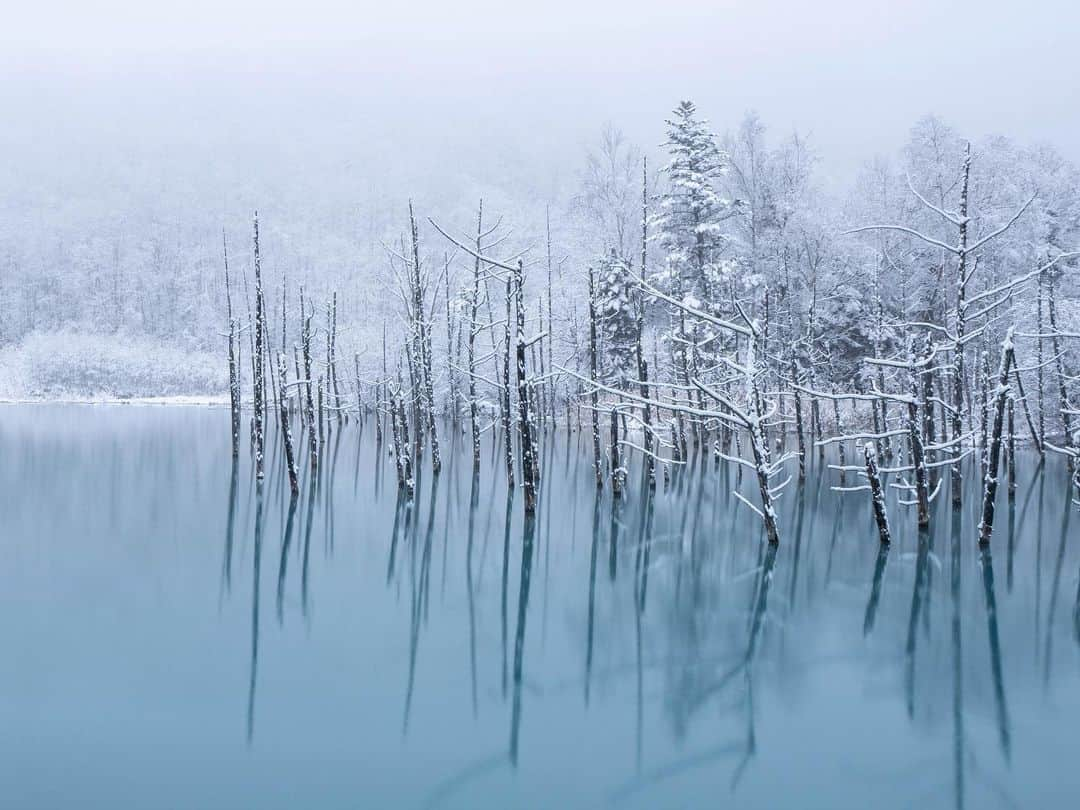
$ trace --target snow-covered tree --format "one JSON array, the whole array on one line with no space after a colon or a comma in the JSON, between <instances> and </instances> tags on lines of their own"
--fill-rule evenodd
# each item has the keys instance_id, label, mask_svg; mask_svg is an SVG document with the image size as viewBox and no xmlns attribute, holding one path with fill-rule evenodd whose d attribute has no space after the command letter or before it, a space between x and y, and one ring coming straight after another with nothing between
<instances>
[{"instance_id":1,"label":"snow-covered tree","mask_svg":"<svg viewBox=\"0 0 1080 810\"><path fill-rule=\"evenodd\" d=\"M635 310L635 285L629 274L627 265L617 254L614 247L599 264L596 287L599 326L602 334L601 343L603 350L603 372L606 380L621 387L637 377L635 346L637 335L637 318Z\"/></svg>"},{"instance_id":2,"label":"snow-covered tree","mask_svg":"<svg viewBox=\"0 0 1080 810\"><path fill-rule=\"evenodd\" d=\"M683 100L673 111L673 117L667 120L670 160L665 169L669 187L660 200L659 212L653 223L658 240L665 251L664 264L657 280L678 296L689 296L702 300L706 306L715 307L721 299L724 285L730 278L734 265L728 251L730 236L725 232L724 223L736 212L736 205L719 193L719 182L727 167L727 156L719 149L706 121L698 117L695 104Z\"/></svg>"}]
</instances>

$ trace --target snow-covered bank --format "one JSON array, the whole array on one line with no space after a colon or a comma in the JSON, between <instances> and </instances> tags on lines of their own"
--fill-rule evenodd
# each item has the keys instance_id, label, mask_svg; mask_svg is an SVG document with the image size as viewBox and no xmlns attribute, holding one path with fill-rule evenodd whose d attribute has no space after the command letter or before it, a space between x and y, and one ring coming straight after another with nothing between
<instances>
[{"instance_id":1,"label":"snow-covered bank","mask_svg":"<svg viewBox=\"0 0 1080 810\"><path fill-rule=\"evenodd\" d=\"M0 397L0 405L20 405L29 404L46 405L64 404L97 405L169 406L202 407L219 408L229 406L228 395L177 395L175 396L154 396L125 398L100 396L96 397L20 398Z\"/></svg>"},{"instance_id":2,"label":"snow-covered bank","mask_svg":"<svg viewBox=\"0 0 1080 810\"><path fill-rule=\"evenodd\" d=\"M0 401L39 402L122 402L130 404L220 404L228 401L224 357L210 352L188 349L173 342L164 342L145 337L120 334L102 335L65 331L31 334L20 344L0 348Z\"/></svg>"}]
</instances>

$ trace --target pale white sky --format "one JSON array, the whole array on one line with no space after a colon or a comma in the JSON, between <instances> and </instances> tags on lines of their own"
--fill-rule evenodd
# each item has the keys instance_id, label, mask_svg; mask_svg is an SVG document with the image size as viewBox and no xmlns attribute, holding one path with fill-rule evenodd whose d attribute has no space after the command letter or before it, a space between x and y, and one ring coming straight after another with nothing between
<instances>
[{"instance_id":1,"label":"pale white sky","mask_svg":"<svg viewBox=\"0 0 1080 810\"><path fill-rule=\"evenodd\" d=\"M304 127L314 134L360 123L389 137L404 129L415 139L466 139L475 127L491 139L549 144L552 158L577 151L606 119L649 147L662 140L662 119L679 98L692 97L717 130L733 125L748 108L756 108L773 131L807 130L830 170L846 173L876 152L893 152L918 116L934 111L972 138L993 132L1053 143L1074 159L1080 159L1080 5L1067 1L842 0L733 2L729 0L516 3L493 0L430 2L189 0L184 3L38 0L11 5L0 28L0 99L24 135L65 125L70 133L114 127L155 137L222 139L256 126Z\"/></svg>"}]
</instances>

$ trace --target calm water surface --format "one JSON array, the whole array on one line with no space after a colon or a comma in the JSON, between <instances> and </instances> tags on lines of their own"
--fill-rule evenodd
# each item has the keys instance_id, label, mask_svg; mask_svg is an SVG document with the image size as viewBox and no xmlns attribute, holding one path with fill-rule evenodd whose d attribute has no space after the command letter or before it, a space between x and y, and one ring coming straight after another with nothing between
<instances>
[{"instance_id":1,"label":"calm water surface","mask_svg":"<svg viewBox=\"0 0 1080 810\"><path fill-rule=\"evenodd\" d=\"M302 495L291 510L275 434L268 441L269 472L260 496L246 452L232 469L225 410L110 406L7 406L0 409L0 651L0 806L15 808L717 807L777 808L1076 807L1080 801L1080 616L1077 612L1080 516L1069 512L1065 471L1058 460L1023 459L1014 501L1002 492L991 555L977 549L974 484L958 521L942 493L929 536L920 540L912 517L889 496L895 543L881 553L867 493L835 494L836 474L814 460L804 489L789 489L780 500L781 546L770 553L754 516L729 494L737 475L696 464L648 499L632 484L621 505L594 494L588 443L578 434L549 436L543 454L543 490L535 523L523 521L520 495L508 501L496 449L487 437L482 474L474 483L463 437L444 436L444 469L437 481L426 473L410 506L398 503L392 464L370 426L332 431L317 486L305 476Z\"/></svg>"}]
</instances>

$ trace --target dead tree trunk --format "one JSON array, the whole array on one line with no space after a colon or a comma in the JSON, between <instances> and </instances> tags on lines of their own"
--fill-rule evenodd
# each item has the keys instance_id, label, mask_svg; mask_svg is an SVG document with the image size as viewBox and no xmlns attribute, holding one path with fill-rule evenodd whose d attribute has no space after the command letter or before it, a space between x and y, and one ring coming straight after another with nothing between
<instances>
[{"instance_id":1,"label":"dead tree trunk","mask_svg":"<svg viewBox=\"0 0 1080 810\"><path fill-rule=\"evenodd\" d=\"M505 459L508 489L515 487L512 427L510 375L511 332L512 306L513 300L512 277L508 275L506 282L506 318L504 330L504 339L502 417L505 442Z\"/></svg>"},{"instance_id":2,"label":"dead tree trunk","mask_svg":"<svg viewBox=\"0 0 1080 810\"><path fill-rule=\"evenodd\" d=\"M953 452L961 456L961 438L963 434L962 420L964 400L964 345L966 302L967 267L969 186L971 159L970 144L965 149L959 207L956 284L956 298L953 352L953 383L952 440L955 444ZM958 462L951 465L951 497L954 508L958 508L962 503L962 487L961 466Z\"/></svg>"},{"instance_id":3,"label":"dead tree trunk","mask_svg":"<svg viewBox=\"0 0 1080 810\"><path fill-rule=\"evenodd\" d=\"M336 361L337 313L337 291L332 293L332 301L329 308L328 315L328 376L333 395L333 405L337 421L341 422L343 415L338 378Z\"/></svg>"},{"instance_id":4,"label":"dead tree trunk","mask_svg":"<svg viewBox=\"0 0 1080 810\"><path fill-rule=\"evenodd\" d=\"M933 407L933 370L930 364L934 354L934 349L931 336L928 334L925 339L923 361L924 366L921 376L922 389L921 396L923 422L922 426L924 447L935 443L935 429ZM937 485L938 475L938 469L935 465L929 469L929 479L928 484L931 488ZM935 457L933 450L927 451L928 461L933 461Z\"/></svg>"},{"instance_id":5,"label":"dead tree trunk","mask_svg":"<svg viewBox=\"0 0 1080 810\"><path fill-rule=\"evenodd\" d=\"M480 434L476 382L476 361L475 340L478 333L477 321L480 293L480 258L482 233L483 199L479 203L477 222L476 251L477 255L474 262L473 281L470 297L470 315L466 325L468 329L467 349L468 371L468 393L474 476L480 469Z\"/></svg>"},{"instance_id":6,"label":"dead tree trunk","mask_svg":"<svg viewBox=\"0 0 1080 810\"><path fill-rule=\"evenodd\" d=\"M878 470L876 447L874 443L867 441L864 446L866 469L867 476L872 495L872 500L875 518L879 533L879 540L882 545L888 545L891 541L891 535L887 515L885 499Z\"/></svg>"},{"instance_id":7,"label":"dead tree trunk","mask_svg":"<svg viewBox=\"0 0 1080 810\"><path fill-rule=\"evenodd\" d=\"M591 266L588 271L588 278L590 373L590 379L592 383L590 396L594 457L594 469L597 489L602 489L603 481L602 461L600 445L600 434L598 410L599 406L599 399L597 385L597 320L594 272Z\"/></svg>"},{"instance_id":8,"label":"dead tree trunk","mask_svg":"<svg viewBox=\"0 0 1080 810\"><path fill-rule=\"evenodd\" d=\"M304 315L303 293L301 289L302 347L304 370L304 389L306 397L305 406L311 467L313 472L318 468L319 448L318 436L320 431L316 428L312 378L311 341L311 314Z\"/></svg>"},{"instance_id":9,"label":"dead tree trunk","mask_svg":"<svg viewBox=\"0 0 1080 810\"><path fill-rule=\"evenodd\" d=\"M620 454L618 412L614 407L610 414L611 419L610 436L611 473L612 477L612 490L613 498L617 499L621 498L622 490L622 472Z\"/></svg>"},{"instance_id":10,"label":"dead tree trunk","mask_svg":"<svg viewBox=\"0 0 1080 810\"><path fill-rule=\"evenodd\" d=\"M793 356L791 364L795 418L798 448L799 476L800 483L806 480L806 450L801 397L798 386L802 383L796 361Z\"/></svg>"},{"instance_id":11,"label":"dead tree trunk","mask_svg":"<svg viewBox=\"0 0 1080 810\"><path fill-rule=\"evenodd\" d=\"M519 258L514 279L516 307L517 346L516 350L517 370L517 387L520 425L521 463L525 500L524 507L526 515L535 512L538 461L534 441L536 427L533 423L530 390L526 372L526 358L525 317L523 299L523 261Z\"/></svg>"},{"instance_id":12,"label":"dead tree trunk","mask_svg":"<svg viewBox=\"0 0 1080 810\"><path fill-rule=\"evenodd\" d=\"M264 355L264 328L262 298L262 283L259 244L258 215L256 210L253 224L255 292L254 381L253 380L254 407L255 457L256 479L262 479L264 475L264 449L265 445L264 424L264 396L265 390L263 377L265 368Z\"/></svg>"},{"instance_id":13,"label":"dead tree trunk","mask_svg":"<svg viewBox=\"0 0 1080 810\"><path fill-rule=\"evenodd\" d=\"M918 524L920 528L927 528L930 522L928 472L921 432L918 404L919 395L921 388L916 356L915 339L909 341L909 358L910 380L912 397L908 404L908 426L911 449L911 457L915 475Z\"/></svg>"},{"instance_id":14,"label":"dead tree trunk","mask_svg":"<svg viewBox=\"0 0 1080 810\"><path fill-rule=\"evenodd\" d=\"M418 360L420 367L421 403L424 415L431 438L433 472L437 475L441 469L441 457L439 445L434 399L431 334L428 326L419 256L418 230L410 200L409 205L409 214L412 242L413 292L419 354ZM420 434L419 426L415 426L418 438Z\"/></svg>"},{"instance_id":15,"label":"dead tree trunk","mask_svg":"<svg viewBox=\"0 0 1080 810\"><path fill-rule=\"evenodd\" d=\"M1016 491L1016 456L1015 433L1015 415L1014 402L1012 396L1009 396L1007 403L1007 436L1008 490L1010 497L1013 497Z\"/></svg>"},{"instance_id":16,"label":"dead tree trunk","mask_svg":"<svg viewBox=\"0 0 1080 810\"><path fill-rule=\"evenodd\" d=\"M231 288L228 265L227 241L223 228L223 249L225 280L228 325L229 329L228 340L228 360L232 453L234 458L238 457L241 425L241 391L239 377L239 337L237 323L233 316L231 296Z\"/></svg>"},{"instance_id":17,"label":"dead tree trunk","mask_svg":"<svg viewBox=\"0 0 1080 810\"><path fill-rule=\"evenodd\" d=\"M1008 384L1010 368L1014 359L1013 330L1010 328L1004 341L998 376L998 383L994 396L994 421L985 484L979 542L983 545L989 543L992 531L998 482L999 461L1005 402L1008 395Z\"/></svg>"},{"instance_id":18,"label":"dead tree trunk","mask_svg":"<svg viewBox=\"0 0 1080 810\"><path fill-rule=\"evenodd\" d=\"M295 458L288 413L286 392L287 380L287 372L286 357L284 352L280 352L278 356L277 369L278 373L279 407L280 425L282 433L284 449L292 495L295 499L299 492L298 478Z\"/></svg>"},{"instance_id":19,"label":"dead tree trunk","mask_svg":"<svg viewBox=\"0 0 1080 810\"><path fill-rule=\"evenodd\" d=\"M1048 306L1049 320L1052 338L1052 347L1055 357L1056 376L1058 381L1059 409L1061 415L1063 430L1063 447L1069 451L1073 450L1072 424L1069 404L1066 387L1066 376L1064 371L1062 358L1063 354L1060 350L1057 323L1055 292L1055 285L1052 279L1049 286ZM1075 453L1069 452L1066 455L1070 471L1075 463Z\"/></svg>"}]
</instances>

